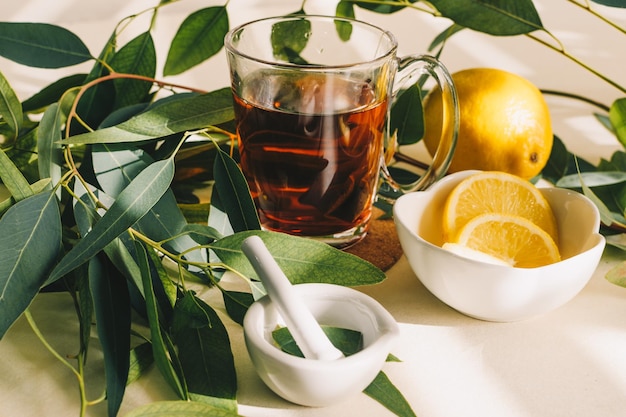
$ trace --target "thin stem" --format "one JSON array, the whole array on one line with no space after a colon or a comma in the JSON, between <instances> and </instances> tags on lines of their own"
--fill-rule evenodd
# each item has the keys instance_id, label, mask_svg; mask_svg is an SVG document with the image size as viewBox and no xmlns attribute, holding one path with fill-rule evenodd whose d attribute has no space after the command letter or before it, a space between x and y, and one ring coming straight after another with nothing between
<instances>
[{"instance_id":1,"label":"thin stem","mask_svg":"<svg viewBox=\"0 0 626 417\"><path fill-rule=\"evenodd\" d=\"M616 23L610 20L603 15L592 9L588 1L585 2L585 4L582 4L577 1L573 0L566 0L570 3L585 10L608 25L622 33L626 35L626 29L620 26Z\"/></svg>"},{"instance_id":2,"label":"thin stem","mask_svg":"<svg viewBox=\"0 0 626 417\"><path fill-rule=\"evenodd\" d=\"M162 88L166 87L183 89L189 91L200 93L206 93L206 91L204 90L154 79L150 77L134 74L126 74L113 72L113 73L95 79L82 86L79 90L75 98L67 118L65 136L70 137L70 127L72 119L76 119L80 120L77 111L77 107L80 100L84 93L90 88L103 82L118 79L131 79L150 82ZM88 128L90 127L86 126L84 127Z\"/></svg>"},{"instance_id":3,"label":"thin stem","mask_svg":"<svg viewBox=\"0 0 626 417\"><path fill-rule=\"evenodd\" d=\"M527 33L526 36L533 40L538 42L543 45L561 54L586 70L590 72L617 89L622 93L626 94L626 88L604 75L594 68L588 65L576 57L572 55L562 46L558 47L545 41L530 33Z\"/></svg>"},{"instance_id":4,"label":"thin stem","mask_svg":"<svg viewBox=\"0 0 626 417\"><path fill-rule=\"evenodd\" d=\"M31 328L37 337L50 353L73 373L77 379L79 388L81 405L80 416L85 416L88 403L86 396L86 392L82 369L82 360L79 358L78 364L79 370L75 368L60 354L49 344L38 327L28 307L24 312L24 315Z\"/></svg>"},{"instance_id":5,"label":"thin stem","mask_svg":"<svg viewBox=\"0 0 626 417\"><path fill-rule=\"evenodd\" d=\"M584 102L594 106L606 112L609 112L610 107L604 104L588 98L577 94L547 89L541 89L542 93L549 95L551 95L569 98Z\"/></svg>"}]
</instances>

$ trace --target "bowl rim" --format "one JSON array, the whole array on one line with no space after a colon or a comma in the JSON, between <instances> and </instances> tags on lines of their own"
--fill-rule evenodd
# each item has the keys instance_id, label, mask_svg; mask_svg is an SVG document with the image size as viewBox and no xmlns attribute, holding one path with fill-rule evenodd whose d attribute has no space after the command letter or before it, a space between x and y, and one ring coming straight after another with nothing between
<instances>
[{"instance_id":1,"label":"bowl rim","mask_svg":"<svg viewBox=\"0 0 626 417\"><path fill-rule=\"evenodd\" d=\"M529 271L541 269L559 268L564 263L569 262L582 256L591 251L597 250L598 246L604 247L606 243L606 239L599 231L601 220L599 209L593 202L593 201L583 194L569 189L552 186L536 186L543 194L550 193L563 194L583 202L590 208L590 213L595 217L593 218L595 232L589 235L588 240L595 239L595 242L584 251L554 263L542 266L531 268L522 268L505 265L491 264L459 255L453 252L449 252L454 258L461 259L476 265L482 265L486 268L492 268L495 270L508 270L512 269L522 271ZM450 174L426 190L413 192L404 194L397 199L394 205L393 210L394 220L398 226L406 230L410 235L431 248L441 250L446 250L432 243L422 237L413 228L408 226L406 213L410 213L410 210L405 210L404 207L410 205L413 200L425 198L423 196L433 195L442 188L449 182L458 182L475 173L482 172L477 170L467 170Z\"/></svg>"}]
</instances>

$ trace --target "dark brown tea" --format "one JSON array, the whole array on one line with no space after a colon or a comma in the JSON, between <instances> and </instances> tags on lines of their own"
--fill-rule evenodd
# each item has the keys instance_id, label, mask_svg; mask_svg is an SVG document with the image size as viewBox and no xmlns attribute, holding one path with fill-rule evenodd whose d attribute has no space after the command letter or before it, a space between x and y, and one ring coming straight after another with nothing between
<instances>
[{"instance_id":1,"label":"dark brown tea","mask_svg":"<svg viewBox=\"0 0 626 417\"><path fill-rule=\"evenodd\" d=\"M387 102L377 100L370 84L345 78L313 75L300 72L296 75L274 74L270 72L259 72L243 82L244 89L235 93L235 110L241 157L241 165L259 212L262 225L268 229L304 236L329 236L360 228L367 224L371 215L371 203L375 195L382 152L384 127L387 113Z\"/></svg>"}]
</instances>

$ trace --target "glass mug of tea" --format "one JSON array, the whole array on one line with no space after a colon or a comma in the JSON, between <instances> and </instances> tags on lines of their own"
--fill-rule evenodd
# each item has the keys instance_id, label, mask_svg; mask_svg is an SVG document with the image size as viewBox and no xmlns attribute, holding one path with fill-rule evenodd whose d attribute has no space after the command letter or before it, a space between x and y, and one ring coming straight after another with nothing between
<instances>
[{"instance_id":1,"label":"glass mug of tea","mask_svg":"<svg viewBox=\"0 0 626 417\"><path fill-rule=\"evenodd\" d=\"M455 89L449 74L440 62L429 56L396 57L397 43L392 34L365 22L328 16L295 15L256 20L234 29L224 38L230 72L242 170L248 182L263 228L318 239L342 249L362 239L367 232L373 205L381 180L404 192L424 189L444 175L454 151L458 127L458 108ZM391 104L399 89L423 75L431 76L443 93L443 120L447 121L437 151L429 168L415 183L402 185L394 182L386 169L384 151L390 138L388 127Z\"/></svg>"}]
</instances>

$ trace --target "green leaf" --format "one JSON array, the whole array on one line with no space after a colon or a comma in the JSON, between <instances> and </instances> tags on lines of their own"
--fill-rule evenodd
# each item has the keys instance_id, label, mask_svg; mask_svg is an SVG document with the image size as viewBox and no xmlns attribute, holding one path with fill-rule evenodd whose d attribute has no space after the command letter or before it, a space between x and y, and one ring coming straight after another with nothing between
<instances>
[{"instance_id":1,"label":"green leaf","mask_svg":"<svg viewBox=\"0 0 626 417\"><path fill-rule=\"evenodd\" d=\"M618 184L626 181L626 172L614 171L605 171L603 172L585 172L578 174L566 175L556 182L556 186L564 188L577 188L581 187L581 181L584 181L585 185L589 187L605 186L608 185Z\"/></svg>"},{"instance_id":2,"label":"green leaf","mask_svg":"<svg viewBox=\"0 0 626 417\"><path fill-rule=\"evenodd\" d=\"M360 1L354 2L358 7L378 13L383 14L389 14L394 13L406 7L404 6L397 6L398 2L392 1L393 5L384 4L386 2L379 2L383 4L380 4L378 2ZM409 0L409 3L414 3L420 0Z\"/></svg>"},{"instance_id":3,"label":"green leaf","mask_svg":"<svg viewBox=\"0 0 626 417\"><path fill-rule=\"evenodd\" d=\"M142 406L133 410L129 413L124 417L208 417L238 417L239 414L203 403L191 401L158 401L147 405Z\"/></svg>"},{"instance_id":4,"label":"green leaf","mask_svg":"<svg viewBox=\"0 0 626 417\"><path fill-rule=\"evenodd\" d=\"M540 18L531 0L504 1L500 0L431 0L430 3L445 17L449 18L459 25L484 33L501 36L511 36L529 33L543 28Z\"/></svg>"},{"instance_id":5,"label":"green leaf","mask_svg":"<svg viewBox=\"0 0 626 417\"><path fill-rule=\"evenodd\" d=\"M464 29L464 27L456 24L453 24L447 28L434 38L428 48L428 51L432 51L439 46L443 47L444 44L450 37Z\"/></svg>"},{"instance_id":6,"label":"green leaf","mask_svg":"<svg viewBox=\"0 0 626 417\"><path fill-rule=\"evenodd\" d=\"M623 261L615 266L606 274L605 278L610 282L616 285L626 288L626 261Z\"/></svg>"},{"instance_id":7,"label":"green leaf","mask_svg":"<svg viewBox=\"0 0 626 417\"><path fill-rule=\"evenodd\" d=\"M62 226L58 204L54 194L50 192L44 192L20 201L10 208L0 220L0 287L0 340L12 324L28 306L40 289L48 273L56 261L61 249Z\"/></svg>"},{"instance_id":8,"label":"green leaf","mask_svg":"<svg viewBox=\"0 0 626 417\"><path fill-rule=\"evenodd\" d=\"M613 102L610 108L609 113L609 119L616 135L622 146L626 147L626 98L620 98Z\"/></svg>"},{"instance_id":9,"label":"green leaf","mask_svg":"<svg viewBox=\"0 0 626 417\"><path fill-rule=\"evenodd\" d=\"M363 336L361 332L353 330L334 327L330 326L322 325L322 329L334 346L338 349L346 356L352 355L363 349ZM295 356L304 357L300 349L297 345L291 333L287 327L280 327L272 331L272 337L277 344L279 348L285 352Z\"/></svg>"},{"instance_id":10,"label":"green leaf","mask_svg":"<svg viewBox=\"0 0 626 417\"><path fill-rule=\"evenodd\" d=\"M83 354L83 364L87 363L88 350L92 336L93 300L91 289L87 278L89 275L88 268L90 267L86 264L74 270L72 279L68 281L75 283L73 288L76 292L77 304L77 312L79 320L80 344L80 349Z\"/></svg>"},{"instance_id":11,"label":"green leaf","mask_svg":"<svg viewBox=\"0 0 626 417\"><path fill-rule=\"evenodd\" d=\"M228 236L213 243L210 247L222 261L248 277L258 277L241 249L241 244L244 239L252 235L260 236L279 265L292 283L318 282L329 283L351 286L374 284L385 280L385 274L369 262L350 254L331 247L327 244L310 239L298 237L276 232L248 231Z\"/></svg>"},{"instance_id":12,"label":"green leaf","mask_svg":"<svg viewBox=\"0 0 626 417\"><path fill-rule=\"evenodd\" d=\"M131 349L129 363L129 371L127 385L128 385L137 380L147 371L154 362L154 356L153 356L151 343L145 342Z\"/></svg>"},{"instance_id":13,"label":"green leaf","mask_svg":"<svg viewBox=\"0 0 626 417\"><path fill-rule=\"evenodd\" d=\"M182 132L194 130L227 122L233 119L234 115L232 104L232 94L230 88L225 88L205 94L189 96L185 95L181 98L176 97L161 105L154 105L147 110L118 125L83 134L72 136L62 141L67 144L81 144L135 142L150 140Z\"/></svg>"},{"instance_id":14,"label":"green leaf","mask_svg":"<svg viewBox=\"0 0 626 417\"><path fill-rule=\"evenodd\" d=\"M223 40L229 29L229 21L226 6L215 6L198 10L187 17L180 26L171 44L163 71L165 76L179 74L199 64L219 52L223 46Z\"/></svg>"},{"instance_id":15,"label":"green leaf","mask_svg":"<svg viewBox=\"0 0 626 417\"><path fill-rule=\"evenodd\" d=\"M0 74L0 115L2 119L8 126L13 134L12 139L16 139L19 135L23 121L23 115L22 106L18 98L1 71Z\"/></svg>"},{"instance_id":16,"label":"green leaf","mask_svg":"<svg viewBox=\"0 0 626 417\"><path fill-rule=\"evenodd\" d=\"M153 356L157 367L166 381L175 392L182 399L188 399L188 394L184 379L180 379L170 359L175 360L177 359L176 353L169 349L165 334L162 328L151 276L148 256L145 248L141 242L135 241L138 262L142 274L143 288L145 295L147 316L150 329Z\"/></svg>"},{"instance_id":17,"label":"green leaf","mask_svg":"<svg viewBox=\"0 0 626 417\"><path fill-rule=\"evenodd\" d=\"M46 23L30 23L0 22L0 55L8 59L27 66L41 68L60 68L81 63L93 58L85 44L76 35L64 28Z\"/></svg>"},{"instance_id":18,"label":"green leaf","mask_svg":"<svg viewBox=\"0 0 626 417\"><path fill-rule=\"evenodd\" d=\"M172 327L172 336L177 347L180 360L188 387L189 392L206 396L230 399L236 399L237 381L233 357L230 347L230 343L226 329L218 316L210 306L190 292L186 292L178 301L175 306Z\"/></svg>"},{"instance_id":19,"label":"green leaf","mask_svg":"<svg viewBox=\"0 0 626 417\"><path fill-rule=\"evenodd\" d=\"M130 339L131 317L130 301L126 281L103 254L98 254L89 260L89 281L93 296L94 309L99 340L101 344L104 358L106 389L108 416L113 417L117 415L123 399L127 382L130 363Z\"/></svg>"},{"instance_id":20,"label":"green leaf","mask_svg":"<svg viewBox=\"0 0 626 417\"><path fill-rule=\"evenodd\" d=\"M613 7L626 8L626 1L624 0L591 0L592 2L603 5Z\"/></svg>"},{"instance_id":21,"label":"green leaf","mask_svg":"<svg viewBox=\"0 0 626 417\"><path fill-rule=\"evenodd\" d=\"M410 405L402 394L393 384L386 375L381 370L374 380L364 391L364 393L371 397L396 415L402 417L415 417L416 415Z\"/></svg>"},{"instance_id":22,"label":"green leaf","mask_svg":"<svg viewBox=\"0 0 626 417\"><path fill-rule=\"evenodd\" d=\"M34 193L30 185L19 169L14 164L4 151L0 147L0 178L9 192L16 201L20 201L26 198L33 196Z\"/></svg>"},{"instance_id":23,"label":"green leaf","mask_svg":"<svg viewBox=\"0 0 626 417\"><path fill-rule=\"evenodd\" d=\"M271 43L274 56L279 59L298 64L303 64L307 63L298 55L303 51L307 44L311 33L311 22L304 17L303 18L280 22L273 25L271 33Z\"/></svg>"},{"instance_id":24,"label":"green leaf","mask_svg":"<svg viewBox=\"0 0 626 417\"><path fill-rule=\"evenodd\" d=\"M424 120L421 93L419 87L414 84L399 95L392 108L390 124L390 130L391 134L397 134L398 145L404 145L416 143L423 137L424 131Z\"/></svg>"},{"instance_id":25,"label":"green leaf","mask_svg":"<svg viewBox=\"0 0 626 417\"><path fill-rule=\"evenodd\" d=\"M48 282L53 282L60 278L89 259L104 248L114 239L129 228L147 212L161 197L168 189L174 174L174 165L173 160L169 159L153 163L142 171L118 197L102 218L94 226L91 232L78 241L52 272Z\"/></svg>"},{"instance_id":26,"label":"green leaf","mask_svg":"<svg viewBox=\"0 0 626 417\"><path fill-rule=\"evenodd\" d=\"M230 317L238 324L243 325L243 319L248 308L254 301L252 294L245 292L223 290L222 293L226 310Z\"/></svg>"},{"instance_id":27,"label":"green leaf","mask_svg":"<svg viewBox=\"0 0 626 417\"><path fill-rule=\"evenodd\" d=\"M626 229L626 222L622 215L617 215L611 212L604 202L588 187L581 178L580 183L583 194L587 197L596 205L599 210L601 222L605 225L610 226L614 225L618 225L624 229Z\"/></svg>"},{"instance_id":28,"label":"green leaf","mask_svg":"<svg viewBox=\"0 0 626 417\"><path fill-rule=\"evenodd\" d=\"M156 71L156 52L152 36L149 31L141 34L129 42L115 54L110 63L111 67L118 73L142 75L150 78L154 78ZM114 80L115 92L116 90L114 108L117 109L146 101L150 90L152 86L152 82L126 78Z\"/></svg>"},{"instance_id":29,"label":"green leaf","mask_svg":"<svg viewBox=\"0 0 626 417\"><path fill-rule=\"evenodd\" d=\"M173 252L179 254L185 252L185 259L197 262L206 262L202 251L190 250L198 245L190 236L181 234L187 223L177 203L174 195L169 188L154 206L137 222L136 227L143 233L155 241L165 241L164 246ZM152 158L141 149L115 144L93 145L92 152L92 157L94 173L99 183L107 194L115 198L124 190L139 173L153 162Z\"/></svg>"},{"instance_id":30,"label":"green leaf","mask_svg":"<svg viewBox=\"0 0 626 417\"><path fill-rule=\"evenodd\" d=\"M37 159L39 174L40 178L50 178L54 184L58 183L61 177L62 172L63 158L62 149L59 143L62 137L62 125L66 119L65 115L58 104L54 103L44 112L37 133L37 147L38 159Z\"/></svg>"},{"instance_id":31,"label":"green leaf","mask_svg":"<svg viewBox=\"0 0 626 417\"><path fill-rule=\"evenodd\" d=\"M112 79L107 81L98 83L85 91L77 105L77 112L85 123L92 129L96 129L100 124L112 111L115 100L115 91ZM114 56L117 39L115 32L109 39L103 48L97 60L85 80L85 83L93 81L109 74L109 66L105 64L110 62ZM87 131L83 126L76 122L71 125L71 131L75 134Z\"/></svg>"},{"instance_id":32,"label":"green leaf","mask_svg":"<svg viewBox=\"0 0 626 417\"><path fill-rule=\"evenodd\" d=\"M572 158L572 156L558 136L554 136L552 149L548 161L541 174L544 179L555 184L560 178L567 174L569 163Z\"/></svg>"},{"instance_id":33,"label":"green leaf","mask_svg":"<svg viewBox=\"0 0 626 417\"><path fill-rule=\"evenodd\" d=\"M621 233L614 235L606 236L606 243L620 249L624 251L626 251L626 233Z\"/></svg>"},{"instance_id":34,"label":"green leaf","mask_svg":"<svg viewBox=\"0 0 626 417\"><path fill-rule=\"evenodd\" d=\"M63 95L70 89L81 86L85 80L87 76L86 74L74 74L61 78L47 86L23 102L22 106L24 113L34 112L38 112L50 105L60 100Z\"/></svg>"},{"instance_id":35,"label":"green leaf","mask_svg":"<svg viewBox=\"0 0 626 417\"><path fill-rule=\"evenodd\" d=\"M343 0L337 4L336 11L336 16L350 18L355 18L354 6L352 2ZM352 34L353 29L351 23L343 21L337 20L336 19L335 24L337 32L341 40L345 41L349 40Z\"/></svg>"},{"instance_id":36,"label":"green leaf","mask_svg":"<svg viewBox=\"0 0 626 417\"><path fill-rule=\"evenodd\" d=\"M214 165L214 171L215 187L219 194L221 202L235 232L247 230L261 230L260 222L256 208L250 194L247 182L238 165L228 154L218 149Z\"/></svg>"}]
</instances>

